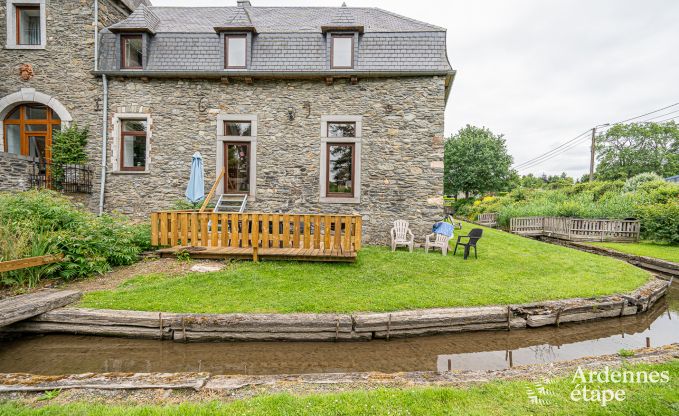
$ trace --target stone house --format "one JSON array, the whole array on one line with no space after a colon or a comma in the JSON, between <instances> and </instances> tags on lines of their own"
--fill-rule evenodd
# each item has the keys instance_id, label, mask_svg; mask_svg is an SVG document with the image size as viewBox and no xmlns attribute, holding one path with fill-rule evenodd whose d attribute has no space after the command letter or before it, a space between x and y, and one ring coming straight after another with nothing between
<instances>
[{"instance_id":1,"label":"stone house","mask_svg":"<svg viewBox=\"0 0 679 416\"><path fill-rule=\"evenodd\" d=\"M69 1L50 0L47 12L47 45L37 55L33 49L4 49L11 59L0 62L5 77L0 82L0 96L21 94L21 102L46 102L63 124L72 121L90 128L89 155L96 168L94 192L88 200L89 207L144 218L153 210L166 209L182 198L189 178L192 154L200 152L204 160L207 188L224 171L217 194L247 195L247 211L301 213L362 214L364 241L385 242L394 219L410 219L414 233L421 238L442 215L444 110L455 75L447 59L445 29L375 8L253 7L249 1L238 1L234 7L154 7L145 2L115 4L118 15L112 16L113 1L99 1L99 30L96 48L92 36L92 14L84 14L93 5L82 2L67 14L78 21L69 26L83 30L71 40L58 15ZM34 77L24 82L19 75L21 64L31 63ZM0 116L3 121L13 106L2 101ZM124 6L139 7L127 16ZM8 36L13 33L7 8ZM59 63L50 58L65 52ZM110 11L102 16L102 7Z\"/></svg>"}]
</instances>

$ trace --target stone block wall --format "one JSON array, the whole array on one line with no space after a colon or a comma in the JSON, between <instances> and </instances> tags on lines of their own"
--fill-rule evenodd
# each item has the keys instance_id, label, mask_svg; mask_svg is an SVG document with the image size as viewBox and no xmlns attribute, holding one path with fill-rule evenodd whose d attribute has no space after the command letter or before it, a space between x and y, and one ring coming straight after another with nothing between
<instances>
[{"instance_id":1,"label":"stone block wall","mask_svg":"<svg viewBox=\"0 0 679 416\"><path fill-rule=\"evenodd\" d=\"M0 191L22 191L30 189L30 175L33 171L33 167L34 163L31 158L3 152L0 152Z\"/></svg>"},{"instance_id":2,"label":"stone block wall","mask_svg":"<svg viewBox=\"0 0 679 416\"><path fill-rule=\"evenodd\" d=\"M93 0L47 0L46 5L47 36L45 49L28 50L24 49L0 49L0 101L5 97L19 92L23 89L33 89L38 93L54 98L69 112L73 121L81 127L87 127L90 133L88 145L89 163L93 166L100 166L102 121L103 113L101 108L102 86L101 80L90 73L94 68L94 53ZM99 27L102 28L123 19L129 12L118 0L100 0L99 13ZM0 48L4 47L6 40L7 2L3 0L0 3ZM22 64L31 64L35 75L28 81L21 80L19 69ZM85 203L90 209L96 210L98 199L95 192ZM99 170L95 168L94 188L99 189ZM3 149L0 143L0 154Z\"/></svg>"},{"instance_id":3,"label":"stone block wall","mask_svg":"<svg viewBox=\"0 0 679 416\"><path fill-rule=\"evenodd\" d=\"M207 192L221 167L216 167L217 137L217 119L219 114L257 114L256 199L248 203L248 209L265 212L362 214L364 221L365 242L383 243L389 240L388 233L395 219L408 219L419 242L431 229L431 224L442 217L444 79L440 77L411 77L387 79L361 79L357 85L338 79L329 87L321 80L254 80L253 85L234 80L226 85L216 80L136 79L115 79L110 82L110 119L118 114L142 113L151 116L148 173L111 172L106 179L106 210L115 210L134 217L145 217L152 210L169 208L175 201L182 199L188 181L192 154L198 150L204 157ZM361 164L361 202L354 204L320 202L320 185L321 117L328 115L359 115L363 116ZM117 140L110 140L109 151L111 155L119 150ZM294 120L289 120L290 109L294 114ZM109 157L109 171L114 167Z\"/></svg>"}]
</instances>

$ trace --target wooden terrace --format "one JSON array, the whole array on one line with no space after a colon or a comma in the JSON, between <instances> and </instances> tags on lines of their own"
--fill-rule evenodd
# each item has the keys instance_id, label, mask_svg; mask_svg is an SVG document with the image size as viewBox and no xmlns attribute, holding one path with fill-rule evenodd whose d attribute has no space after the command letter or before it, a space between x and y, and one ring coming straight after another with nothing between
<instances>
[{"instance_id":1,"label":"wooden terrace","mask_svg":"<svg viewBox=\"0 0 679 416\"><path fill-rule=\"evenodd\" d=\"M233 258L259 260L287 260L353 262L361 246L361 234L362 220L360 215L292 214L248 213L203 213L196 211L162 211L151 213L151 223L152 245L159 247L158 253L165 257L176 256L180 253L187 253L191 258L212 259Z\"/></svg>"}]
</instances>

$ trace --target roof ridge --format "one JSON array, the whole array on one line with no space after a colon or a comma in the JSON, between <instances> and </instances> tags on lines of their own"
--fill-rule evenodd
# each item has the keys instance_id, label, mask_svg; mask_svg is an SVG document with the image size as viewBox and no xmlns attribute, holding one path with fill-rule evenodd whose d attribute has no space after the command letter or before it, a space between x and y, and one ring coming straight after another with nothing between
<instances>
[{"instance_id":1,"label":"roof ridge","mask_svg":"<svg viewBox=\"0 0 679 416\"><path fill-rule=\"evenodd\" d=\"M447 29L446 28L435 25L425 22L396 13L392 12L388 10L377 7L374 7L370 9L372 9L377 10L390 15L412 22L428 26L432 28L438 29L440 31L447 31Z\"/></svg>"}]
</instances>

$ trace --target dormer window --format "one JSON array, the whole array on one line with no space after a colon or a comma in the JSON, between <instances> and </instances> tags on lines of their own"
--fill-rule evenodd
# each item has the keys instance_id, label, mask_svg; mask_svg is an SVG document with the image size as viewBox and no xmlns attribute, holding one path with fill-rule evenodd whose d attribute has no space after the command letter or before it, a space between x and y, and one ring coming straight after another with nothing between
<instances>
[{"instance_id":1,"label":"dormer window","mask_svg":"<svg viewBox=\"0 0 679 416\"><path fill-rule=\"evenodd\" d=\"M354 53L354 37L352 33L347 35L332 35L331 42L331 69L353 69Z\"/></svg>"},{"instance_id":2,"label":"dormer window","mask_svg":"<svg viewBox=\"0 0 679 416\"><path fill-rule=\"evenodd\" d=\"M143 69L143 60L142 35L123 35L121 38L121 69Z\"/></svg>"},{"instance_id":3,"label":"dormer window","mask_svg":"<svg viewBox=\"0 0 679 416\"><path fill-rule=\"evenodd\" d=\"M245 69L247 65L247 35L225 35L225 68L230 69Z\"/></svg>"}]
</instances>

